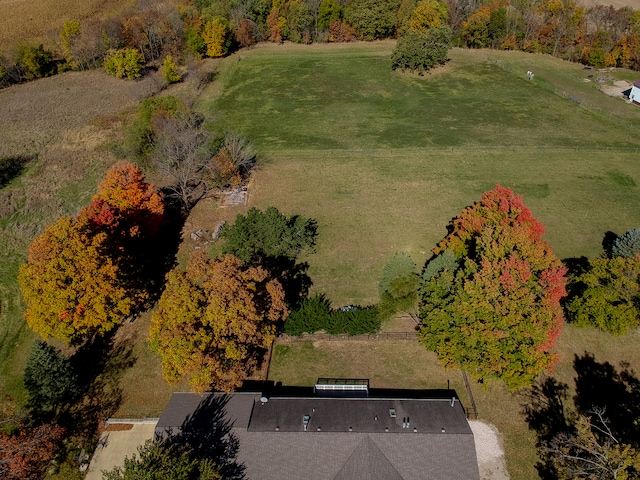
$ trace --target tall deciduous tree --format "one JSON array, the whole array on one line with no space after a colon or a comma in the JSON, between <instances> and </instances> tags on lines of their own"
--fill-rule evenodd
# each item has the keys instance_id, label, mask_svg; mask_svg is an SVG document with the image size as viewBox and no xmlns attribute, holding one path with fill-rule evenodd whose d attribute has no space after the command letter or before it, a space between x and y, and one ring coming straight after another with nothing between
<instances>
[{"instance_id":1,"label":"tall deciduous tree","mask_svg":"<svg viewBox=\"0 0 640 480\"><path fill-rule=\"evenodd\" d=\"M174 117L164 116L157 116L153 123L155 135L155 146L152 158L155 165L166 175L173 179L173 184L168 187L172 195L179 199L187 211L208 193L211 187L206 181L207 165L211 159L212 153L208 146L211 137L202 128L203 118L195 113L185 113Z\"/></svg>"},{"instance_id":2,"label":"tall deciduous tree","mask_svg":"<svg viewBox=\"0 0 640 480\"><path fill-rule=\"evenodd\" d=\"M106 333L112 329L148 298L149 274L153 269L150 252L155 251L151 243L164 220L164 201L154 186L146 183L137 166L121 161L108 172L90 206L83 209L77 219L63 217L35 239L30 248L27 263L21 266L18 278L27 307L25 316L30 327L45 338L51 336L75 343L93 335Z\"/></svg>"},{"instance_id":3,"label":"tall deciduous tree","mask_svg":"<svg viewBox=\"0 0 640 480\"><path fill-rule=\"evenodd\" d=\"M165 204L163 198L154 185L147 183L141 170L134 164L122 161L117 163L111 168L98 188L98 194L94 196L90 206L82 211L81 216L86 215L93 229L126 238L134 238L141 239L150 237L156 234L164 221Z\"/></svg>"},{"instance_id":4,"label":"tall deciduous tree","mask_svg":"<svg viewBox=\"0 0 640 480\"><path fill-rule=\"evenodd\" d=\"M27 308L25 317L30 328L45 338L52 336L70 342L76 342L93 335L110 331L125 317L131 313L136 301L122 284L119 268L110 257L106 256L108 237L106 233L94 234L87 222L75 221L70 217L62 217L55 223L47 227L44 233L36 237L29 249L28 262L20 267L18 279Z\"/></svg>"},{"instance_id":5,"label":"tall deciduous tree","mask_svg":"<svg viewBox=\"0 0 640 480\"><path fill-rule=\"evenodd\" d=\"M550 440L543 442L539 450L541 455L552 465L559 480L569 480L578 478L591 480L608 479L620 480L633 478L637 478L637 470L640 465L640 452L631 445L619 441L612 431L605 416L605 410L601 408L593 408L588 415L580 415L576 422L574 433L560 433Z\"/></svg>"},{"instance_id":6,"label":"tall deciduous tree","mask_svg":"<svg viewBox=\"0 0 640 480\"><path fill-rule=\"evenodd\" d=\"M284 302L284 292L279 282L271 278L268 272L260 267L245 267L237 257L229 255L220 260L211 260L197 253L190 261L186 272L172 271L167 277L167 286L159 302L157 311L153 315L149 335L152 349L161 355L163 376L172 385L185 376L195 392L201 392L214 388L225 391L230 391L239 386L256 364L260 356L275 338L276 324L286 316L287 312Z\"/></svg>"},{"instance_id":7,"label":"tall deciduous tree","mask_svg":"<svg viewBox=\"0 0 640 480\"><path fill-rule=\"evenodd\" d=\"M431 27L424 30L424 34L411 30L400 37L392 54L392 69L408 70L415 73L422 74L436 66L445 64L448 58L448 53L451 46L451 31L449 27L445 25Z\"/></svg>"},{"instance_id":8,"label":"tall deciduous tree","mask_svg":"<svg viewBox=\"0 0 640 480\"><path fill-rule=\"evenodd\" d=\"M563 317L560 300L565 294L565 277L566 269L541 237L544 229L523 203L510 189L498 186L493 190L483 194L481 201L465 209L454 221L450 232L433 252L437 255L449 250L456 256L459 264L449 262L449 267L436 270L436 274L424 282L421 312L422 324L419 334L422 343L437 353L440 361L446 366L455 366L468 371L475 378L500 378L512 389L530 384L539 373L553 364L555 358L550 352L562 329Z\"/></svg>"}]
</instances>

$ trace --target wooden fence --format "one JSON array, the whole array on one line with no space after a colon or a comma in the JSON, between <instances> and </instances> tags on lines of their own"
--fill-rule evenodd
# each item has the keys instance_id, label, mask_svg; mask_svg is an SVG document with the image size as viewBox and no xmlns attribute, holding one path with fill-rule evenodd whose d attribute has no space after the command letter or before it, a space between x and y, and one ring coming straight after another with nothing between
<instances>
[{"instance_id":1,"label":"wooden fence","mask_svg":"<svg viewBox=\"0 0 640 480\"><path fill-rule=\"evenodd\" d=\"M418 341L416 333L412 332L378 332L380 333L356 335L341 334L333 335L323 333L305 334L298 336L293 336L281 335L276 339L277 343L288 343L310 341L342 341L346 340L353 341L380 340L390 339L401 340L407 340Z\"/></svg>"}]
</instances>

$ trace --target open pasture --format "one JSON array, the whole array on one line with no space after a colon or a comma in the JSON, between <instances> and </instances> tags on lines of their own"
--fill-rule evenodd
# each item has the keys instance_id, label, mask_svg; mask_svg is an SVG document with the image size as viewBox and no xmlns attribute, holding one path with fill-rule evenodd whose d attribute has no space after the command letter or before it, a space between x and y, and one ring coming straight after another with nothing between
<instances>
[{"instance_id":1,"label":"open pasture","mask_svg":"<svg viewBox=\"0 0 640 480\"><path fill-rule=\"evenodd\" d=\"M325 292L337 304L376 302L378 277L387 259L399 251L410 253L420 266L446 232L448 221L498 183L514 188L547 229L546 237L560 258L598 255L605 231L621 233L640 224L640 135L640 108L600 93L579 66L549 57L512 52L453 50L449 65L422 78L390 71L389 55L394 44L385 42L349 46L262 46L229 58L222 64L216 94L203 94L198 105L213 121L215 129L236 131L254 141L263 156L263 164L250 186L250 205L262 208L273 205L290 214L299 213L319 220L318 251L308 258L316 292ZM224 213L211 212L212 222L230 213L226 208ZM527 69L539 72L533 81L526 80ZM566 96L583 99L580 105Z\"/></svg>"}]
</instances>

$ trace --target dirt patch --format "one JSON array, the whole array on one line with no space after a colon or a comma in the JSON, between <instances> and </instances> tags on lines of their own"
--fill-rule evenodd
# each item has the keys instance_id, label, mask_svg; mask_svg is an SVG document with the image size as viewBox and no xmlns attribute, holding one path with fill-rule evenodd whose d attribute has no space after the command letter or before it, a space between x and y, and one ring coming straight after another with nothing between
<instances>
[{"instance_id":1,"label":"dirt patch","mask_svg":"<svg viewBox=\"0 0 640 480\"><path fill-rule=\"evenodd\" d=\"M601 85L601 91L606 94L610 96L622 98L626 98L625 92L631 88L631 84L625 81L616 81L611 85Z\"/></svg>"},{"instance_id":2,"label":"dirt patch","mask_svg":"<svg viewBox=\"0 0 640 480\"><path fill-rule=\"evenodd\" d=\"M108 432L121 431L127 431L132 429L133 428L133 424L108 424L104 430L104 431Z\"/></svg>"}]
</instances>

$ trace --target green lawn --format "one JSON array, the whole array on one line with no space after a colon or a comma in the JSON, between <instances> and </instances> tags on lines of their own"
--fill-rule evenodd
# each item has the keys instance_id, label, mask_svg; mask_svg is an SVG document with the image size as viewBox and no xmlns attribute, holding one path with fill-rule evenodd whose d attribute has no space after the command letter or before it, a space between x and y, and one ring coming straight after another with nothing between
<instances>
[{"instance_id":1,"label":"green lawn","mask_svg":"<svg viewBox=\"0 0 640 480\"><path fill-rule=\"evenodd\" d=\"M317 253L308 258L316 291L327 293L336 304L376 302L376 282L386 260L397 251L409 252L420 265L446 232L446 224L465 206L479 199L481 193L498 183L515 188L548 231L546 237L559 257L597 256L605 231L621 233L640 224L640 166L639 108L598 92L593 83L583 82L588 72L575 65L545 56L508 52L453 50L451 64L425 77L408 76L389 70L390 42L348 46L265 46L228 58L220 67L219 84L203 95L196 106L206 112L216 129L237 131L253 141L263 154L263 163L250 188L250 205L263 208L273 204L285 212L303 214L318 219L320 235ZM582 107L562 94L581 99L593 108ZM526 80L527 69L538 71L534 81ZM222 214L211 211L212 223Z\"/></svg>"},{"instance_id":2,"label":"green lawn","mask_svg":"<svg viewBox=\"0 0 640 480\"><path fill-rule=\"evenodd\" d=\"M349 378L370 378L371 387L419 389L451 387L456 390L464 406L468 407L470 403L462 378L461 372L457 370L446 370L438 364L434 353L429 352L416 341L381 340L377 341L346 341L283 343L276 344L270 368L270 379L288 385L310 386L320 377ZM535 434L529 430L521 410L528 401L523 392L510 393L501 382L491 381L481 385L471 381L472 392L478 409L479 419L495 425L501 433L508 467L512 480L530 480L537 477L535 466L537 459L535 445ZM640 356L637 349L640 332L636 331L622 338L616 338L593 329L579 329L567 324L555 350L559 353L559 360L554 369L554 376L570 386L570 396L574 393L574 378L576 374L573 368L574 355L582 355L586 352L593 354L598 363L608 362L619 369L621 361L628 362L632 370L640 372Z\"/></svg>"},{"instance_id":3,"label":"green lawn","mask_svg":"<svg viewBox=\"0 0 640 480\"><path fill-rule=\"evenodd\" d=\"M318 252L307 257L315 292L325 292L336 305L377 302L377 280L386 261L397 251L409 252L420 266L446 232L448 221L497 183L513 187L546 228L546 238L560 258L600 255L603 235L608 231L620 233L640 225L640 108L603 94L588 76L602 74L551 57L512 52L453 50L449 65L422 78L390 71L389 55L394 43L315 46L261 46L226 59L221 65L217 83L198 100L197 107L207 114L214 129L236 131L255 142L264 159L250 186L249 205L264 208L272 204L288 214L299 213L319 220ZM467 403L460 372L441 369L434 356L415 342L283 343L276 347L269 378L291 385L308 385L321 376L369 377L375 387L406 388L442 388L447 379ZM498 381L472 387L481 418L497 426L503 436L509 471L513 479L536 479L535 435L528 429L521 411L526 397L511 393ZM598 361L628 361L638 371L637 332L620 340L592 330L579 330L568 325L557 346L560 359L554 374L571 386L573 381L572 355L590 351ZM198 226L213 225L247 209L201 206ZM635 74L619 71L604 74L607 78L631 80ZM535 80L527 81L526 70L535 71Z\"/></svg>"}]
</instances>

